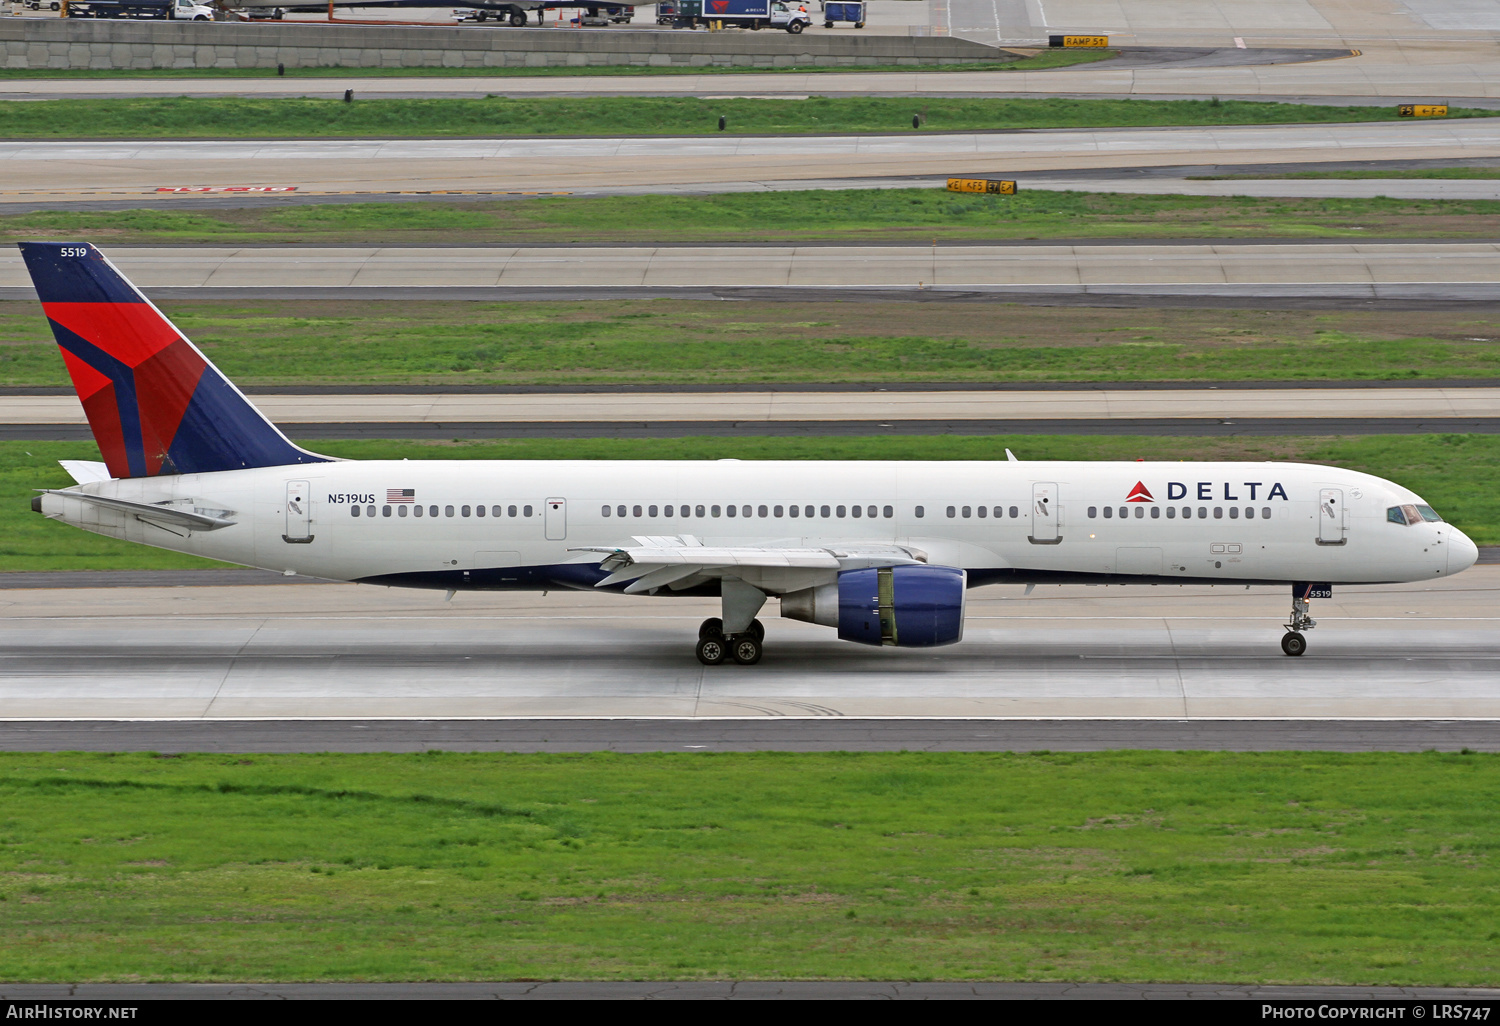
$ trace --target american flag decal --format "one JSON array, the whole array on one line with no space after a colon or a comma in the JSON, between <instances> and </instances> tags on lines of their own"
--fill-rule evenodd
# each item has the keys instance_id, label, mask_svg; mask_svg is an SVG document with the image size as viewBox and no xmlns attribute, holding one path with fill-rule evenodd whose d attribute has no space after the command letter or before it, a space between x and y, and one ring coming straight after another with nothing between
<instances>
[{"instance_id":1,"label":"american flag decal","mask_svg":"<svg viewBox=\"0 0 1500 1026\"><path fill-rule=\"evenodd\" d=\"M402 489L396 488L389 488L386 493L386 503L414 503L415 490L411 488Z\"/></svg>"}]
</instances>

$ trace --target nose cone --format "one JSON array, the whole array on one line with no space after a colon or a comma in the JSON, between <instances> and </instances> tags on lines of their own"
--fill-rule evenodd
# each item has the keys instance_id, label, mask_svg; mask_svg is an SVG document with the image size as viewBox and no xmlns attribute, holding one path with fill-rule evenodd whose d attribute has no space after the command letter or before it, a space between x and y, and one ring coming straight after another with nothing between
<instances>
[{"instance_id":1,"label":"nose cone","mask_svg":"<svg viewBox=\"0 0 1500 1026\"><path fill-rule=\"evenodd\" d=\"M1474 565L1478 558L1478 549L1475 543L1459 530L1450 528L1450 535L1447 546L1448 574L1458 573Z\"/></svg>"}]
</instances>

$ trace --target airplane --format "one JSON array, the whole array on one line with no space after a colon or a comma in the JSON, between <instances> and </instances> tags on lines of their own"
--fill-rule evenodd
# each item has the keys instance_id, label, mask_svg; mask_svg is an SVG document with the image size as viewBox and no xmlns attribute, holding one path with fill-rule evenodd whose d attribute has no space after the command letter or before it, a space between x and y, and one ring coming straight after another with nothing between
<instances>
[{"instance_id":1,"label":"airplane","mask_svg":"<svg viewBox=\"0 0 1500 1026\"><path fill-rule=\"evenodd\" d=\"M721 615L702 622L694 651L701 664L757 664L765 644L760 609L774 595L782 617L833 627L841 640L881 647L934 647L962 640L967 589L1005 584L1257 585L1290 587L1293 602L1281 648L1288 657L1304 654L1312 599L1331 596L1333 585L1411 582L1451 576L1476 563L1477 546L1412 491L1372 475L1326 466L1272 462L1030 462L1016 459L959 462L715 461L349 461L310 452L292 443L92 244L23 241L19 245L104 461L62 461L76 485L39 491L30 506L48 518L106 536L282 573L385 586L460 591L604 590L628 594L719 597Z\"/></svg>"},{"instance_id":2,"label":"airplane","mask_svg":"<svg viewBox=\"0 0 1500 1026\"><path fill-rule=\"evenodd\" d=\"M283 14L288 12L321 14L330 11L331 7L359 7L397 9L420 9L464 7L479 12L476 21L491 17L498 21L507 19L512 26L522 27L528 24L528 12L535 11L538 25L543 23L547 11L567 7L592 8L596 9L619 5L600 3L561 4L554 0L507 0L501 3L490 0L463 0L455 5L455 0L340 0L331 5L327 3L269 3L264 0L223 0L226 9L244 12L249 15L281 20Z\"/></svg>"}]
</instances>

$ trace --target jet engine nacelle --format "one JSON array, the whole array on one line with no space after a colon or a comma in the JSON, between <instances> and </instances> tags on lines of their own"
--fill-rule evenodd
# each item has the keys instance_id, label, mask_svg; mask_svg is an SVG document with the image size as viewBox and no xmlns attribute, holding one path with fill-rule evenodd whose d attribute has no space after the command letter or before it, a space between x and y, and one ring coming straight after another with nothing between
<instances>
[{"instance_id":1,"label":"jet engine nacelle","mask_svg":"<svg viewBox=\"0 0 1500 1026\"><path fill-rule=\"evenodd\" d=\"M954 643L962 639L965 610L966 572L961 569L921 564L842 571L836 582L782 596L781 615L787 618L837 627L839 639L870 645L905 647L930 647Z\"/></svg>"}]
</instances>

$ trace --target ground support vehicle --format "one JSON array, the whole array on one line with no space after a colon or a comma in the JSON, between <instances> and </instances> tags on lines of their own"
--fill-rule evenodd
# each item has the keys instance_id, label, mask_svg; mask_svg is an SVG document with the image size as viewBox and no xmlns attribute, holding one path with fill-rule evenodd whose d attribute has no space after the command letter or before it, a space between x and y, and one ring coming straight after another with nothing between
<instances>
[{"instance_id":1,"label":"ground support vehicle","mask_svg":"<svg viewBox=\"0 0 1500 1026\"><path fill-rule=\"evenodd\" d=\"M62 14L69 18L147 19L203 21L213 21L213 10L189 0L80 0L66 4Z\"/></svg>"},{"instance_id":2,"label":"ground support vehicle","mask_svg":"<svg viewBox=\"0 0 1500 1026\"><path fill-rule=\"evenodd\" d=\"M780 0L677 0L677 2L658 6L658 24L670 23L677 28L711 27L715 25L756 30L763 28L779 28L796 35L812 23L805 4ZM670 15L664 14L663 7L668 7L674 12Z\"/></svg>"},{"instance_id":3,"label":"ground support vehicle","mask_svg":"<svg viewBox=\"0 0 1500 1026\"><path fill-rule=\"evenodd\" d=\"M853 23L855 28L861 29L865 26L866 2L824 2L822 6L823 10L825 28L832 28L836 22L844 22Z\"/></svg>"}]
</instances>

